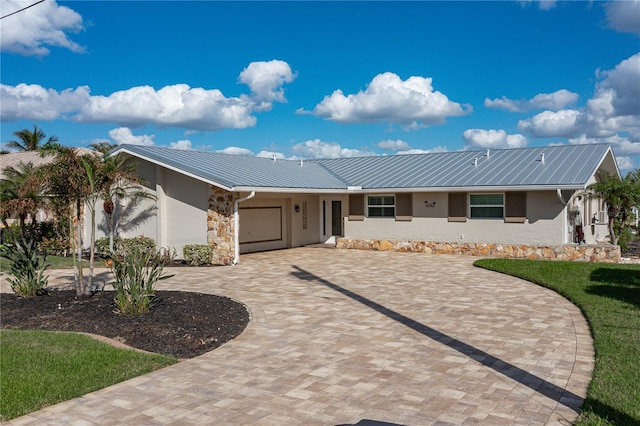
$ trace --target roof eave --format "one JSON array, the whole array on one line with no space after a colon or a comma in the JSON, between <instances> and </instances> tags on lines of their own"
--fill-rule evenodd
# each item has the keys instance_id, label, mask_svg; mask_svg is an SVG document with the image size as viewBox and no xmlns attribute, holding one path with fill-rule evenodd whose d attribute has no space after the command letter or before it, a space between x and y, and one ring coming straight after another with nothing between
<instances>
[{"instance_id":1,"label":"roof eave","mask_svg":"<svg viewBox=\"0 0 640 426\"><path fill-rule=\"evenodd\" d=\"M585 189L586 185L573 184L557 185L516 185L510 186L506 185L500 186L472 186L450 187L420 187L398 188L366 188L356 191L343 191L346 192L369 193L397 193L420 192L496 192L519 191L554 191L558 189L565 190L576 190Z\"/></svg>"},{"instance_id":2,"label":"roof eave","mask_svg":"<svg viewBox=\"0 0 640 426\"><path fill-rule=\"evenodd\" d=\"M228 191L233 191L233 188L229 186L203 177L186 171L177 167L168 164L141 154L135 152L130 150L125 147L120 148L112 152L112 155L116 155L120 153L128 154L136 158L161 166L178 173L195 179L211 185L215 186Z\"/></svg>"}]
</instances>

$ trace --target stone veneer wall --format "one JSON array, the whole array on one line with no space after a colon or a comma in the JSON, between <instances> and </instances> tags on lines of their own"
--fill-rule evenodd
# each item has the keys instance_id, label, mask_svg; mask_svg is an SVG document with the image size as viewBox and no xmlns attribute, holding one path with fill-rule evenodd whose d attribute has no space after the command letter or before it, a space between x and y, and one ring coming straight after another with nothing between
<instances>
[{"instance_id":1,"label":"stone veneer wall","mask_svg":"<svg viewBox=\"0 0 640 426\"><path fill-rule=\"evenodd\" d=\"M609 245L530 245L463 243L448 243L421 241L382 240L355 239L339 238L335 246L340 249L355 249L406 252L415 252L431 254L448 254L467 255L502 258L515 258L581 261L594 262L617 263L621 261L621 251L619 246Z\"/></svg>"},{"instance_id":2,"label":"stone veneer wall","mask_svg":"<svg viewBox=\"0 0 640 426\"><path fill-rule=\"evenodd\" d=\"M213 253L212 263L219 265L231 265L235 256L233 204L237 197L237 194L212 186L209 189L207 223L207 242L213 249Z\"/></svg>"}]
</instances>

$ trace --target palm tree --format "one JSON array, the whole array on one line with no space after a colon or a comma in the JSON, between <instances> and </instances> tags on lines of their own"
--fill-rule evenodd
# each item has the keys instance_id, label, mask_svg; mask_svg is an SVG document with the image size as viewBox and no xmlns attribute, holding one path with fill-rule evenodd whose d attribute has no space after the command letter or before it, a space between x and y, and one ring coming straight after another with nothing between
<instances>
[{"instance_id":1,"label":"palm tree","mask_svg":"<svg viewBox=\"0 0 640 426\"><path fill-rule=\"evenodd\" d=\"M97 142L89 145L89 147L98 152L104 155L108 153L110 151L118 146L117 144L113 144L108 142Z\"/></svg>"},{"instance_id":2,"label":"palm tree","mask_svg":"<svg viewBox=\"0 0 640 426\"><path fill-rule=\"evenodd\" d=\"M20 233L24 238L24 232L27 218L31 216L31 224L35 223L38 210L47 206L47 199L43 194L43 182L38 173L36 173L37 169L31 162L25 163L20 162L16 167L7 167L4 171L5 178L0 180L0 219L6 227L8 226L7 219L13 214L18 216Z\"/></svg>"},{"instance_id":3,"label":"palm tree","mask_svg":"<svg viewBox=\"0 0 640 426\"><path fill-rule=\"evenodd\" d=\"M20 141L11 140L6 145L7 148L14 148L21 152L32 151L36 151L43 147L39 144L47 137L45 133L35 125L33 131L26 128L22 130L14 132L13 133ZM49 146L57 144L58 140L57 136L51 136L44 145Z\"/></svg>"},{"instance_id":4,"label":"palm tree","mask_svg":"<svg viewBox=\"0 0 640 426\"><path fill-rule=\"evenodd\" d=\"M93 193L82 161L94 161L94 156L88 154L80 155L77 150L67 147L57 146L57 148L46 152L55 155L54 161L42 166L41 170L46 179L47 193L52 197L52 203L58 214L66 214L69 221L69 238L72 247L77 249L78 260L74 257L74 265L78 295L88 295L91 289L84 281L82 267L82 250L81 235L83 211L85 203Z\"/></svg>"},{"instance_id":5,"label":"palm tree","mask_svg":"<svg viewBox=\"0 0 640 426\"><path fill-rule=\"evenodd\" d=\"M109 249L113 253L115 234L122 219L132 219L137 225L150 217L149 209L144 210L136 219L121 214L123 200L128 200L131 205L137 207L140 201L146 199L156 199L152 194L143 190L141 186L143 182L136 172L134 164L126 161L125 157L121 155L108 155L109 151L118 145L103 142L90 145L94 150L103 154L99 174L96 178L96 193L103 199L103 207L106 217L107 226L101 228L109 237Z\"/></svg>"},{"instance_id":6,"label":"palm tree","mask_svg":"<svg viewBox=\"0 0 640 426\"><path fill-rule=\"evenodd\" d=\"M607 206L607 212L609 219L608 224L608 228L612 244L617 245L620 237L627 225L627 217L631 216L632 207L640 205L640 182L637 178L639 174L637 170L628 174L624 179L620 179L616 176L611 175L605 172L598 174L598 181L588 186L589 197L601 199Z\"/></svg>"}]
</instances>

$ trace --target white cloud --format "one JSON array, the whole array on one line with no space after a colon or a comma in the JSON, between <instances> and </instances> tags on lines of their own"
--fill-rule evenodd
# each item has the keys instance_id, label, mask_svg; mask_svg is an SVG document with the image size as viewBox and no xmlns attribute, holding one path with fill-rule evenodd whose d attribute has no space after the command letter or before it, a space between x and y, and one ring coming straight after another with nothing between
<instances>
[{"instance_id":1,"label":"white cloud","mask_svg":"<svg viewBox=\"0 0 640 426\"><path fill-rule=\"evenodd\" d=\"M488 108L502 109L513 112L523 112L535 109L547 108L553 110L558 110L563 108L576 102L578 98L578 94L569 91L565 89L562 89L552 93L542 93L535 96L529 100L512 100L504 97L491 100L486 98L483 105Z\"/></svg>"},{"instance_id":2,"label":"white cloud","mask_svg":"<svg viewBox=\"0 0 640 426\"><path fill-rule=\"evenodd\" d=\"M255 110L267 110L271 108L271 103L275 101L282 102L286 102L284 94L283 84L292 82L296 76L286 62L279 60L273 60L271 61L253 62L242 71L239 77L239 81L248 85L252 93L254 100L259 104Z\"/></svg>"},{"instance_id":3,"label":"white cloud","mask_svg":"<svg viewBox=\"0 0 640 426\"><path fill-rule=\"evenodd\" d=\"M597 74L604 79L596 85L596 92L593 99L589 101L594 109L598 109L603 113L616 116L633 115L640 115L640 52L619 63L613 70L600 72ZM603 111L603 105L610 105L611 111Z\"/></svg>"},{"instance_id":4,"label":"white cloud","mask_svg":"<svg viewBox=\"0 0 640 426\"><path fill-rule=\"evenodd\" d=\"M640 0L627 0L623 1L611 1L604 4L605 12L607 21L610 27L620 32L626 32L640 35Z\"/></svg>"},{"instance_id":5,"label":"white cloud","mask_svg":"<svg viewBox=\"0 0 640 426\"><path fill-rule=\"evenodd\" d=\"M630 157L626 156L616 156L618 167L621 171L623 176L625 175L624 171L630 171L637 168L634 161Z\"/></svg>"},{"instance_id":6,"label":"white cloud","mask_svg":"<svg viewBox=\"0 0 640 426\"><path fill-rule=\"evenodd\" d=\"M337 90L317 104L311 113L315 115L334 121L346 123L387 122L397 123L412 129L426 125L443 123L447 117L464 115L472 111L471 106L463 107L458 103L449 100L446 95L432 89L432 78L416 77L411 77L404 81L396 74L388 72L374 77L365 90L345 96L341 90ZM303 109L297 113L306 113Z\"/></svg>"},{"instance_id":7,"label":"white cloud","mask_svg":"<svg viewBox=\"0 0 640 426\"><path fill-rule=\"evenodd\" d=\"M526 133L535 138L542 138L563 137L570 138L571 143L610 143L618 148L618 152L629 153L635 153L640 139L640 53L638 53L620 62L613 70L597 71L596 75L600 80L595 87L594 95L587 102L586 107L578 109L566 109L558 111L545 111L530 118L518 122L518 128L521 132Z\"/></svg>"},{"instance_id":8,"label":"white cloud","mask_svg":"<svg viewBox=\"0 0 640 426\"><path fill-rule=\"evenodd\" d=\"M581 113L576 110L561 110L556 112L550 111L545 111L529 119L519 121L518 128L521 132L526 132L537 138L556 137L572 137L577 136L582 129L580 121Z\"/></svg>"},{"instance_id":9,"label":"white cloud","mask_svg":"<svg viewBox=\"0 0 640 426\"><path fill-rule=\"evenodd\" d=\"M113 129L108 132L109 135L114 142L119 145L124 144L142 145L147 146L151 146L155 145L154 139L156 135L144 135L134 136L130 128L124 127L118 127L120 128Z\"/></svg>"},{"instance_id":10,"label":"white cloud","mask_svg":"<svg viewBox=\"0 0 640 426\"><path fill-rule=\"evenodd\" d=\"M191 150L193 149L192 144L190 140L178 140L178 141L170 143L170 148L172 148L182 150Z\"/></svg>"},{"instance_id":11,"label":"white cloud","mask_svg":"<svg viewBox=\"0 0 640 426\"><path fill-rule=\"evenodd\" d=\"M60 47L68 49L74 52L84 52L84 48L71 40L66 33L71 32L76 33L83 30L82 16L68 7L58 5L55 0L49 0L7 17L0 24L0 50L27 56L46 56L50 51L47 46L52 47ZM2 0L2 16L7 15L30 5L33 1Z\"/></svg>"},{"instance_id":12,"label":"white cloud","mask_svg":"<svg viewBox=\"0 0 640 426\"><path fill-rule=\"evenodd\" d=\"M465 142L465 146L471 148L521 148L527 146L527 138L519 134L509 135L503 130L496 130L492 129L488 130L480 129L469 129L463 132L463 138Z\"/></svg>"},{"instance_id":13,"label":"white cloud","mask_svg":"<svg viewBox=\"0 0 640 426\"><path fill-rule=\"evenodd\" d=\"M526 5L534 3L538 3L538 8L541 10L548 10L553 9L556 5L557 1L555 0L519 0L519 1L523 6Z\"/></svg>"},{"instance_id":14,"label":"white cloud","mask_svg":"<svg viewBox=\"0 0 640 426\"><path fill-rule=\"evenodd\" d=\"M604 143L611 144L617 154L638 155L640 154L640 141L634 142L628 138L615 135L605 138L589 138L585 135L582 135L577 138L569 139L569 143L574 145L583 144Z\"/></svg>"},{"instance_id":15,"label":"white cloud","mask_svg":"<svg viewBox=\"0 0 640 426\"><path fill-rule=\"evenodd\" d=\"M436 148L424 150L426 149L410 149L396 152L399 155L424 154L433 153L448 152L447 148L443 146L437 146L435 147Z\"/></svg>"},{"instance_id":16,"label":"white cloud","mask_svg":"<svg viewBox=\"0 0 640 426\"><path fill-rule=\"evenodd\" d=\"M274 157L279 160L285 159L285 155L283 153L264 150L261 150L256 156L256 157L273 159Z\"/></svg>"},{"instance_id":17,"label":"white cloud","mask_svg":"<svg viewBox=\"0 0 640 426\"><path fill-rule=\"evenodd\" d=\"M337 143L333 142L323 142L319 139L315 139L296 144L292 148L292 152L296 155L305 158L332 158L353 157L374 155L366 151L359 150L355 149L343 148Z\"/></svg>"},{"instance_id":18,"label":"white cloud","mask_svg":"<svg viewBox=\"0 0 640 426\"><path fill-rule=\"evenodd\" d=\"M141 86L113 93L109 96L92 96L89 101L74 118L78 122L113 122L129 126L137 126L152 124L202 130L217 130L225 128L245 128L255 125L256 119L252 114L252 104L238 98L227 98L217 89L208 90L201 88L191 88L185 84L179 84L164 87L157 91L149 86Z\"/></svg>"},{"instance_id":19,"label":"white cloud","mask_svg":"<svg viewBox=\"0 0 640 426\"><path fill-rule=\"evenodd\" d=\"M405 151L410 149L410 145L406 142L400 139L396 140L392 140L388 139L390 140L385 140L378 143L377 146L382 149L392 151L401 151L405 150Z\"/></svg>"},{"instance_id":20,"label":"white cloud","mask_svg":"<svg viewBox=\"0 0 640 426\"><path fill-rule=\"evenodd\" d=\"M216 152L232 155L252 156L254 155L252 151L248 149L238 147L230 146Z\"/></svg>"},{"instance_id":21,"label":"white cloud","mask_svg":"<svg viewBox=\"0 0 640 426\"><path fill-rule=\"evenodd\" d=\"M39 85L22 83L15 86L0 84L0 101L2 105L0 112L0 118L4 121L11 121L21 119L46 120L54 120L62 117L66 114L72 114L87 103L90 97L88 86L81 86L75 89L68 89L58 92L53 89L46 89Z\"/></svg>"},{"instance_id":22,"label":"white cloud","mask_svg":"<svg viewBox=\"0 0 640 426\"><path fill-rule=\"evenodd\" d=\"M81 122L93 123L97 122L116 123L121 126L132 127L154 124L160 127L177 127L193 130L217 130L229 128L239 129L254 126L257 120L253 113L270 109L272 101L284 101L281 85L292 78L283 69L289 69L288 65L280 60L264 63L252 63L243 72L257 98L245 95L238 97L225 97L219 89L192 88L186 84L169 85L157 90L149 86L139 86L115 92L107 96L91 96L89 86L84 86L59 92L36 85L20 84L16 86L0 85L0 99L2 103L1 119L6 120L30 119L41 120L52 120L63 118Z\"/></svg>"}]
</instances>

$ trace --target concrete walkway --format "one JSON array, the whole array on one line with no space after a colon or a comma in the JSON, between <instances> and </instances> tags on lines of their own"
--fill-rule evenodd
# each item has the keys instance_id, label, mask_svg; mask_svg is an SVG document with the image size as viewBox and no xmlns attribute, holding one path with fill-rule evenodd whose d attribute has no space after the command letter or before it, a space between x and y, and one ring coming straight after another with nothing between
<instances>
[{"instance_id":1,"label":"concrete walkway","mask_svg":"<svg viewBox=\"0 0 640 426\"><path fill-rule=\"evenodd\" d=\"M14 420L12 424L88 425L99 424L333 425L568 424L577 417L593 368L592 343L587 323L577 308L558 295L531 283L472 267L474 258L403 253L338 250L317 246L242 256L239 266L207 268L175 268L176 277L162 282L161 289L177 289L226 295L246 303L254 319L242 336L212 352ZM61 283L69 279L69 271L57 272L52 281Z\"/></svg>"}]
</instances>

